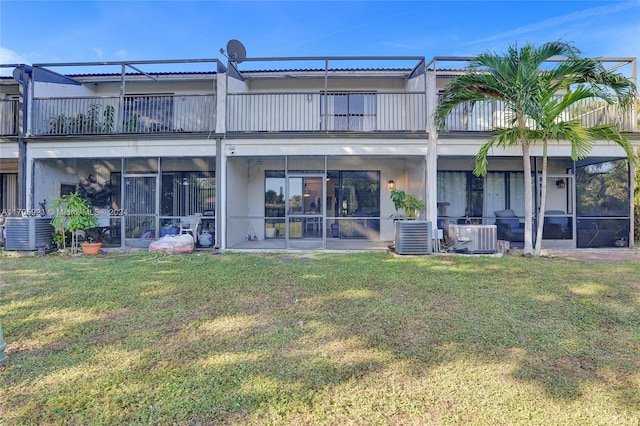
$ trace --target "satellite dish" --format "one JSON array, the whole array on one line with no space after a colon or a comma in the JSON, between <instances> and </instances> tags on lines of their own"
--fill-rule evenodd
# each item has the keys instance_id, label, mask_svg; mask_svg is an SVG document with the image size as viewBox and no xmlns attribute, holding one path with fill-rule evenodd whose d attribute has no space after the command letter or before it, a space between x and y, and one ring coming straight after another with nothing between
<instances>
[{"instance_id":1,"label":"satellite dish","mask_svg":"<svg viewBox=\"0 0 640 426\"><path fill-rule=\"evenodd\" d=\"M241 63L246 57L246 50L243 44L239 41L235 39L230 39L227 44L227 54L229 59L237 63Z\"/></svg>"}]
</instances>

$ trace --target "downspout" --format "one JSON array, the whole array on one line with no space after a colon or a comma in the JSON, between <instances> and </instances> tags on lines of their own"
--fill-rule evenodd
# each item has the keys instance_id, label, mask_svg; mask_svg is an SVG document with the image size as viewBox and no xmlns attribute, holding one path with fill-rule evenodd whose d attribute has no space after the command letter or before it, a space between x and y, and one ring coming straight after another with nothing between
<instances>
[{"instance_id":1,"label":"downspout","mask_svg":"<svg viewBox=\"0 0 640 426\"><path fill-rule=\"evenodd\" d=\"M328 72L329 60L325 58L325 62L324 85L324 94L323 98L324 108L324 115L323 124L325 132L328 132L328 95Z\"/></svg>"},{"instance_id":2,"label":"downspout","mask_svg":"<svg viewBox=\"0 0 640 426\"><path fill-rule=\"evenodd\" d=\"M126 67L123 63L121 66L121 81L119 97L119 104L118 113L119 117L116 117L118 125L123 127L118 131L123 132L133 130L131 129L125 129L124 118L124 98L126 87L125 89L126 71Z\"/></svg>"}]
</instances>

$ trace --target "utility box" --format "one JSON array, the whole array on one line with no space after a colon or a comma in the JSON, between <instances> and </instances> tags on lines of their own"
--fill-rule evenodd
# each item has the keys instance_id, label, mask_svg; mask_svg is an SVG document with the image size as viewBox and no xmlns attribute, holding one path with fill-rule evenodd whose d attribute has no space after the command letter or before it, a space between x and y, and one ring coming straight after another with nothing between
<instances>
[{"instance_id":1,"label":"utility box","mask_svg":"<svg viewBox=\"0 0 640 426\"><path fill-rule=\"evenodd\" d=\"M418 220L397 220L395 223L396 227L395 234L395 251L399 254L428 254L432 253L433 244L432 237L432 224L430 221Z\"/></svg>"},{"instance_id":2,"label":"utility box","mask_svg":"<svg viewBox=\"0 0 640 426\"><path fill-rule=\"evenodd\" d=\"M456 224L450 224L448 228L448 239L451 244L451 249L457 252L464 252L472 254L491 254L497 252L497 225Z\"/></svg>"},{"instance_id":3,"label":"utility box","mask_svg":"<svg viewBox=\"0 0 640 426\"><path fill-rule=\"evenodd\" d=\"M22 250L27 251L45 247L51 244L53 238L54 228L51 224L52 217L28 216L24 217L5 217L5 250Z\"/></svg>"}]
</instances>

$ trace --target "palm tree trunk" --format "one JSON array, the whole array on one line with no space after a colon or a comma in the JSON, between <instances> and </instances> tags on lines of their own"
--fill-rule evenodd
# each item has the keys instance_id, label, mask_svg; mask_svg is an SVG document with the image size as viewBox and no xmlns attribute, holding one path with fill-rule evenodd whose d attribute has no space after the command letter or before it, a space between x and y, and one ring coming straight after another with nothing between
<instances>
[{"instance_id":1,"label":"palm tree trunk","mask_svg":"<svg viewBox=\"0 0 640 426\"><path fill-rule=\"evenodd\" d=\"M547 178L547 166L548 160L547 151L548 145L545 140L543 143L542 170L541 177L541 195L539 208L537 216L537 230L536 235L537 235L534 252L534 256L539 256L541 251L544 215L546 208Z\"/></svg>"},{"instance_id":2,"label":"palm tree trunk","mask_svg":"<svg viewBox=\"0 0 640 426\"><path fill-rule=\"evenodd\" d=\"M526 140L521 140L520 144L522 148L523 158L524 181L525 205L525 219L524 242L524 247L523 251L524 255L533 255L532 232L533 200L532 186L531 163L529 147L529 142Z\"/></svg>"}]
</instances>

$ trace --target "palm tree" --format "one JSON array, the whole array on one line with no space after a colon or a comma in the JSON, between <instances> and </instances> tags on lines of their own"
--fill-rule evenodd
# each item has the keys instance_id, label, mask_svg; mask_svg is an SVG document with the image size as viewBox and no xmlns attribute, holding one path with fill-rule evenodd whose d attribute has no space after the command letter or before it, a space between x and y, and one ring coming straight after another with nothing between
<instances>
[{"instance_id":1,"label":"palm tree","mask_svg":"<svg viewBox=\"0 0 640 426\"><path fill-rule=\"evenodd\" d=\"M581 58L579 50L568 43L557 41L546 43L538 47L529 44L519 49L515 46L510 46L506 55L483 53L471 61L466 72L454 78L448 85L434 113L434 120L437 127L443 130L448 114L460 104L500 100L509 119L509 127L495 128L496 133L481 148L476 156L474 174L484 176L487 172L488 154L494 147L501 148L520 146L522 150L525 194L525 229L524 254L539 256L542 238L537 238L535 251L533 247L533 197L530 148L542 143L543 153L541 200L537 216L538 222L537 235L541 237L546 194L547 146L549 141L568 141L571 145L571 158L575 160L587 157L595 140L613 141L622 147L630 161L635 161L634 149L613 124L587 128L578 120L565 120L566 113L571 106L586 99L603 101L609 104L617 102L622 109L634 102L637 95L634 83L623 75L608 71L596 60ZM553 66L549 59L564 57ZM558 99L557 94L565 94Z\"/></svg>"}]
</instances>

